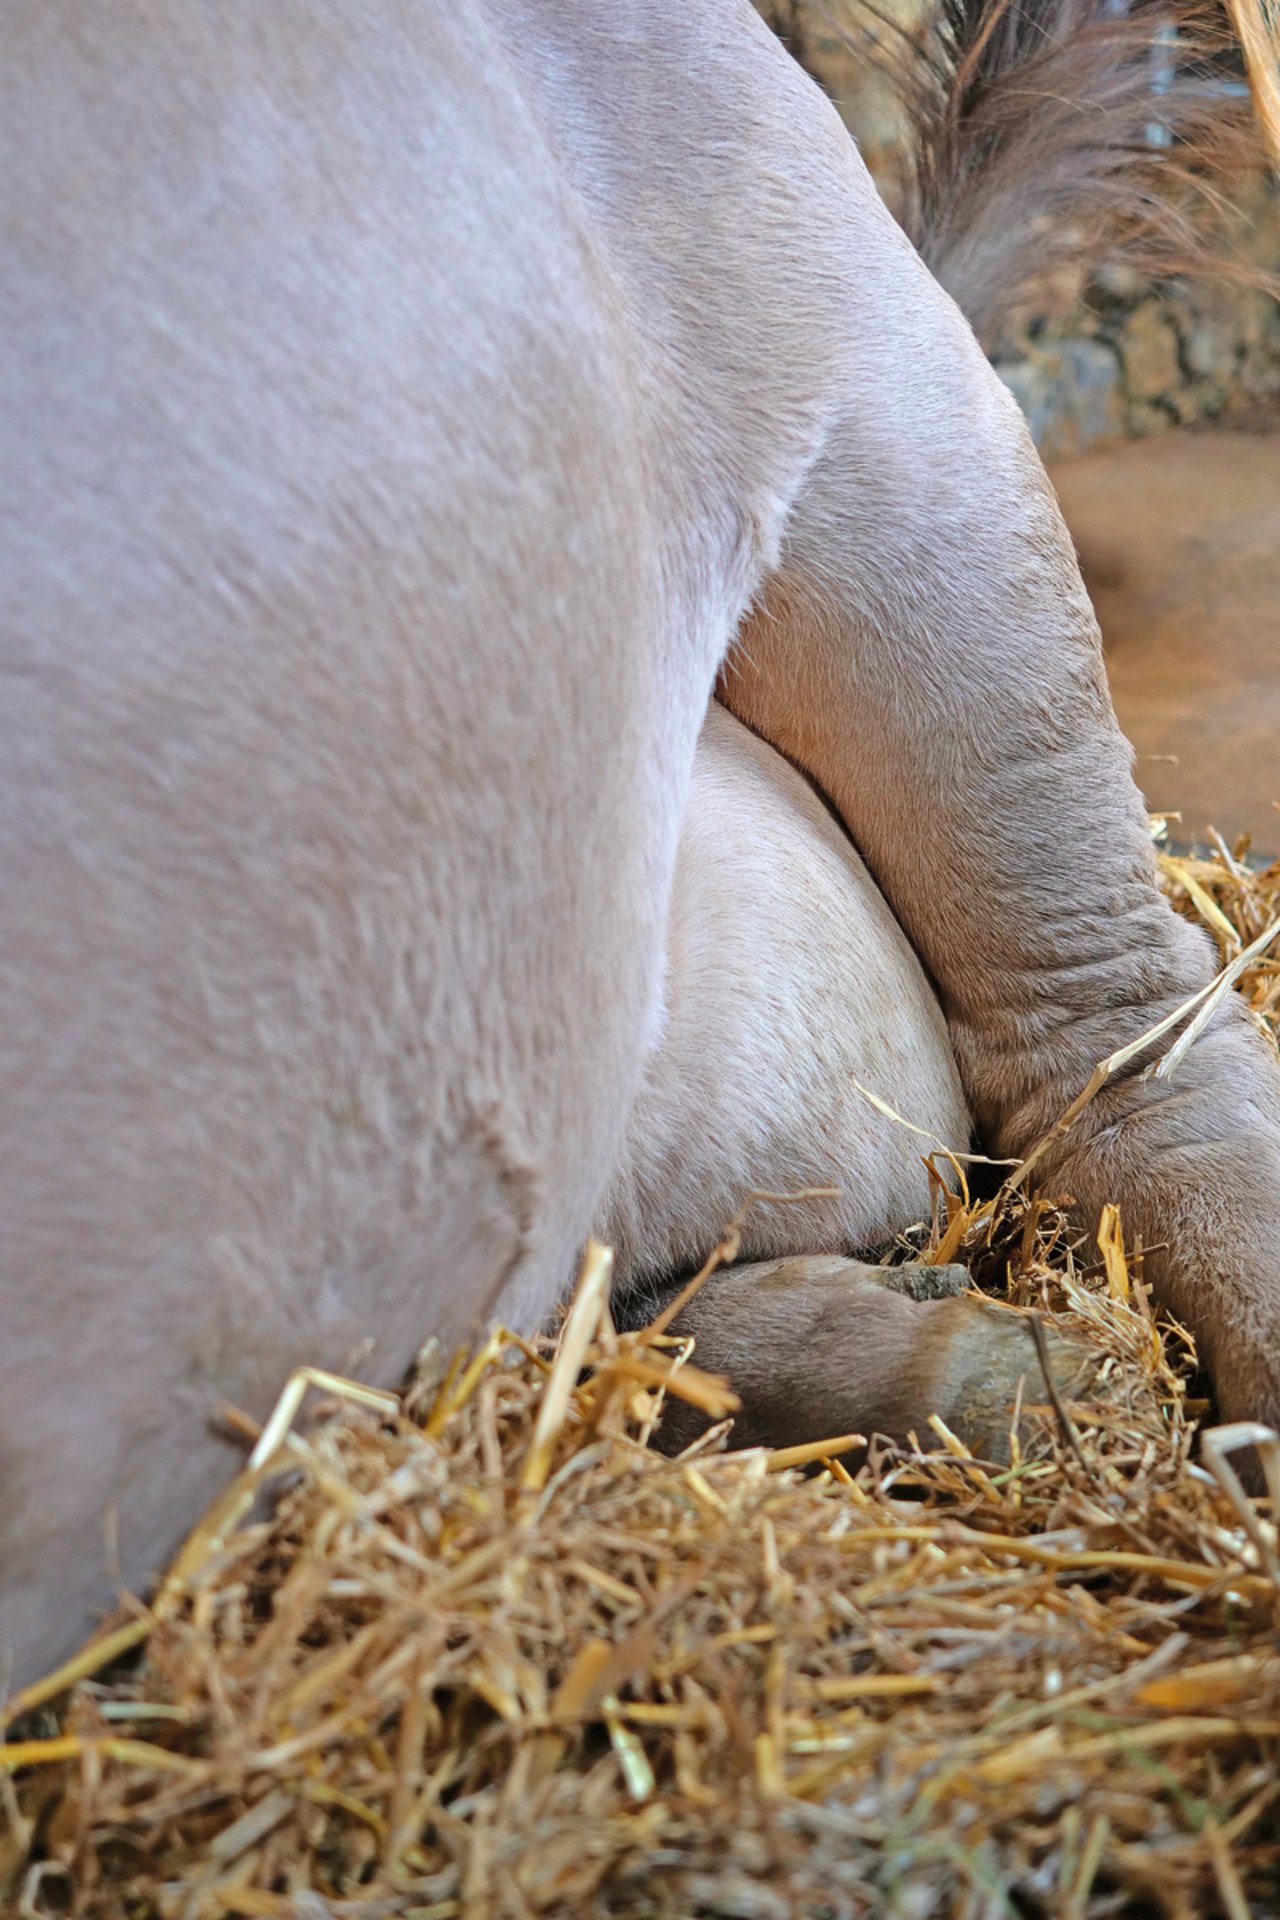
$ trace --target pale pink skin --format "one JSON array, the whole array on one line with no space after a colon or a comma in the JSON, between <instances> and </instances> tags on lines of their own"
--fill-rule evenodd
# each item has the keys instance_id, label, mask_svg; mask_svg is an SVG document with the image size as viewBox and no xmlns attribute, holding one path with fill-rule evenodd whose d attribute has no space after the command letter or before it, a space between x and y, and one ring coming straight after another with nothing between
<instances>
[{"instance_id":1,"label":"pale pink skin","mask_svg":"<svg viewBox=\"0 0 1280 1920\"><path fill-rule=\"evenodd\" d=\"M742 1L332 1L323 9L16 0L6 19L0 210L0 650L0 1635L19 1679L66 1651L111 1595L107 1514L126 1583L144 1582L235 1461L209 1422L224 1400L260 1416L302 1361L393 1382L429 1333L454 1342L495 1316L532 1328L557 1301L588 1231L607 1227L633 1277L705 1251L746 1189L834 1179L842 1200L753 1216L751 1255L866 1249L921 1213L926 1195L912 1142L847 1089L849 1072L958 1145L973 1115L996 1153L1025 1148L1114 1049L1210 976L1210 948L1160 901L1129 756L1108 702L1094 623L1052 495L1017 414L961 320L885 213L839 120ZM1150 1244L1149 1275L1201 1340L1227 1414L1280 1414L1280 1091L1267 1046L1229 1005L1170 1086L1129 1078L1105 1092L1049 1170L1088 1214L1110 1199ZM833 1337L788 1363L838 1432L885 1398L920 1414L950 1391L934 1302L890 1343ZM736 1300L723 1351L753 1351L750 1296ZM866 862L860 861L781 753L811 773Z\"/></svg>"}]
</instances>

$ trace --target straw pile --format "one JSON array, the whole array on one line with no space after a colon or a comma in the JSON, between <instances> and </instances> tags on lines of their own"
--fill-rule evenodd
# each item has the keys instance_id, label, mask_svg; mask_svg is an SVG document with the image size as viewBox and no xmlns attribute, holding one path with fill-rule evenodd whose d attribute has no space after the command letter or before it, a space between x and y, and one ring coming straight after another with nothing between
<instances>
[{"instance_id":1,"label":"straw pile","mask_svg":"<svg viewBox=\"0 0 1280 1920\"><path fill-rule=\"evenodd\" d=\"M1193 1457L1193 1362L1186 1339L1154 1316L1114 1216L1095 1267L1052 1207L1009 1185L993 1203L939 1185L933 1232L1013 1302L1058 1311L1107 1354L1096 1403L1023 1409L1009 1470L972 1461L943 1429L941 1451L879 1452L853 1477L834 1459L805 1474L779 1455L725 1452L715 1436L673 1461L643 1445L667 1392L718 1411L729 1400L668 1332L616 1335L605 1308L607 1258L591 1256L555 1351L504 1336L442 1369L427 1356L399 1402L325 1381L332 1413L295 1433L302 1380L261 1436L245 1472L188 1543L152 1608L122 1613L106 1640L12 1707L0 1756L0 1912L107 1920L578 1915L774 1916L1229 1915L1280 1911L1280 1576L1269 1509L1240 1495L1225 1454ZM1259 876L1223 848L1211 859L1164 858L1169 891L1237 957L1280 909L1280 865ZM1264 1021L1280 1012L1280 963L1259 958L1239 983Z\"/></svg>"}]
</instances>

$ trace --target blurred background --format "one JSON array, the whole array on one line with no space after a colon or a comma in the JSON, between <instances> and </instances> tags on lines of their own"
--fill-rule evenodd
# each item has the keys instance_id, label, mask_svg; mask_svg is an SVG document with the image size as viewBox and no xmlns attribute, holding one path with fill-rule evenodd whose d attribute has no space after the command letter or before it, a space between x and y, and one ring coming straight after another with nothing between
<instances>
[{"instance_id":1,"label":"blurred background","mask_svg":"<svg viewBox=\"0 0 1280 1920\"><path fill-rule=\"evenodd\" d=\"M1138 752L1137 775L1152 810L1175 813L1174 838L1204 844L1213 826L1231 842L1248 833L1256 854L1280 852L1280 202L1228 15L1106 0L1042 0L1020 9L948 0L756 0L768 22L838 106L889 204L968 314L996 367L1019 401L1058 491L1101 622L1117 711Z\"/></svg>"}]
</instances>

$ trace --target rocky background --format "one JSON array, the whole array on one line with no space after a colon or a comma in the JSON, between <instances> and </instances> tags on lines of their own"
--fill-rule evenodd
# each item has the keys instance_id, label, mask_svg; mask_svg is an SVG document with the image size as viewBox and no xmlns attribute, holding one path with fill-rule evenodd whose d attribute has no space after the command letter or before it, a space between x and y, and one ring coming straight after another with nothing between
<instances>
[{"instance_id":1,"label":"rocky background","mask_svg":"<svg viewBox=\"0 0 1280 1920\"><path fill-rule=\"evenodd\" d=\"M1050 461L1129 437L1225 416L1247 423L1280 416L1280 301L1264 289L1227 279L1153 283L1128 269L1106 268L1055 289L1046 311L1010 314L994 362L1022 406L1041 451ZM931 0L878 0L880 18L853 0L756 0L763 15L840 109L891 208L901 208L907 175L905 112L885 68L906 57L927 31ZM1243 263L1280 275L1280 195L1269 175L1245 176L1232 186L1231 243Z\"/></svg>"}]
</instances>

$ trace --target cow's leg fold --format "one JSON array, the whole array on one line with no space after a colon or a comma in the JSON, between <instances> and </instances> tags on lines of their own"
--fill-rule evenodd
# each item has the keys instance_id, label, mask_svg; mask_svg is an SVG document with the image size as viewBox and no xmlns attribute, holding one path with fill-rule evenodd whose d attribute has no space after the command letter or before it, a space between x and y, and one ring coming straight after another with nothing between
<instances>
[{"instance_id":1,"label":"cow's leg fold","mask_svg":"<svg viewBox=\"0 0 1280 1920\"><path fill-rule=\"evenodd\" d=\"M842 828L802 776L721 707L713 706L702 731L679 849L668 934L664 1017L629 1119L622 1155L596 1232L614 1248L619 1283L692 1269L704 1259L752 1192L788 1195L820 1188L827 1193L795 1204L761 1202L746 1213L743 1256L758 1259L808 1251L880 1252L907 1226L926 1217L931 1199L922 1158L932 1150L968 1148L971 1125L941 1010L922 967Z\"/></svg>"}]
</instances>

